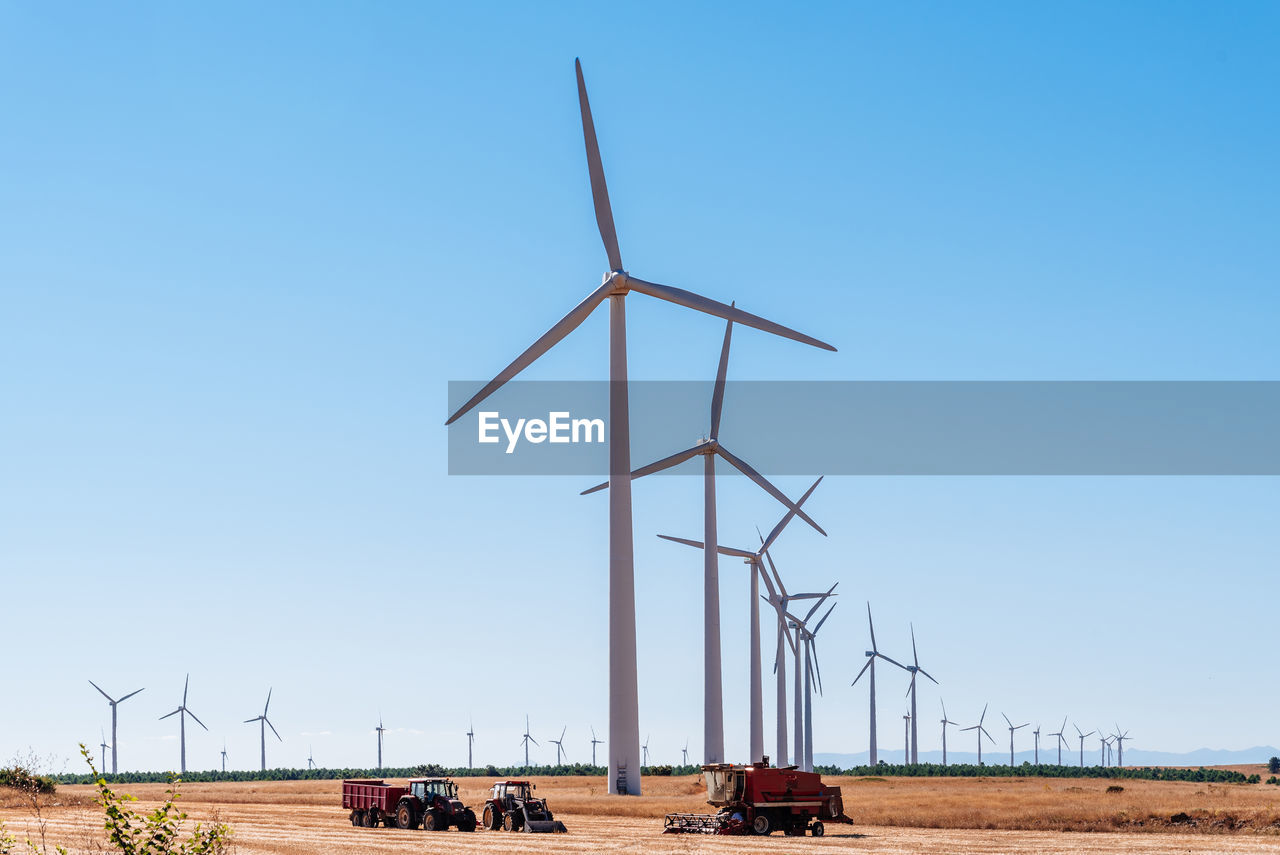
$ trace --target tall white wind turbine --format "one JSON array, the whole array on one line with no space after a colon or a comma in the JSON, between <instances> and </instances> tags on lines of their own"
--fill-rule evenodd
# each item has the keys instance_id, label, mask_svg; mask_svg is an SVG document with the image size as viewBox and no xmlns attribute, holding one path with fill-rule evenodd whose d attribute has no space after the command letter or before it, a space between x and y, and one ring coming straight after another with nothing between
<instances>
[{"instance_id":1,"label":"tall white wind turbine","mask_svg":"<svg viewBox=\"0 0 1280 855\"><path fill-rule=\"evenodd\" d=\"M682 766L688 766L688 738L686 744L682 749Z\"/></svg>"},{"instance_id":2,"label":"tall white wind turbine","mask_svg":"<svg viewBox=\"0 0 1280 855\"><path fill-rule=\"evenodd\" d=\"M823 479L819 477L800 499L794 504L787 500L789 509L766 538L762 537L760 548L754 551L732 547L716 546L717 554L740 557L750 567L749 632L750 659L749 700L750 742L749 753L752 763L762 761L764 754L763 737L762 686L759 623L759 580L762 575L770 586L763 562L768 549L776 540L794 516L804 513L800 509ZM664 539L680 543L709 552L703 542L665 535L658 535ZM801 599L820 595L801 594L788 599ZM718 660L714 670L721 670Z\"/></svg>"},{"instance_id":3,"label":"tall white wind turbine","mask_svg":"<svg viewBox=\"0 0 1280 855\"><path fill-rule=\"evenodd\" d=\"M556 757L557 755L556 765L558 766L562 765L563 745L564 736L567 731L567 724L562 730L562 736L558 739L549 740L551 743L556 745Z\"/></svg>"},{"instance_id":4,"label":"tall white wind turbine","mask_svg":"<svg viewBox=\"0 0 1280 855\"><path fill-rule=\"evenodd\" d=\"M102 758L101 763L102 764L101 768L105 771L106 763L106 750L108 746L105 737L105 732L100 728Z\"/></svg>"},{"instance_id":5,"label":"tall white wind turbine","mask_svg":"<svg viewBox=\"0 0 1280 855\"><path fill-rule=\"evenodd\" d=\"M650 737L647 735L645 741L642 746L643 758L643 764L648 767L649 763L649 741Z\"/></svg>"},{"instance_id":6,"label":"tall white wind turbine","mask_svg":"<svg viewBox=\"0 0 1280 855\"><path fill-rule=\"evenodd\" d=\"M1047 734L1057 738L1057 755L1058 753L1057 765L1062 766L1062 748L1064 743L1069 747L1069 743L1065 735L1065 726L1067 722L1067 717L1064 717L1064 720L1058 732Z\"/></svg>"},{"instance_id":7,"label":"tall white wind turbine","mask_svg":"<svg viewBox=\"0 0 1280 855\"><path fill-rule=\"evenodd\" d=\"M592 737L591 741L592 751L592 765L593 767L597 766L596 757L596 746L603 743L603 741L598 739L594 731L594 726L591 727Z\"/></svg>"},{"instance_id":8,"label":"tall white wind turbine","mask_svg":"<svg viewBox=\"0 0 1280 855\"><path fill-rule=\"evenodd\" d=\"M869 601L867 607L869 628L871 643L871 649L864 652L867 660L851 685L855 685L864 673L869 673L870 720L869 737L869 759L870 765L875 766L878 762L875 675L875 659L880 658L906 671L907 667L878 651L874 634L874 629Z\"/></svg>"},{"instance_id":9,"label":"tall white wind turbine","mask_svg":"<svg viewBox=\"0 0 1280 855\"><path fill-rule=\"evenodd\" d=\"M263 714L245 721L244 723L260 722L261 771L266 771L265 743L265 731L268 726L276 736L278 740L282 742L282 738L268 718L268 711L273 689L269 688L269 692L264 707Z\"/></svg>"},{"instance_id":10,"label":"tall white wind turbine","mask_svg":"<svg viewBox=\"0 0 1280 855\"><path fill-rule=\"evenodd\" d=\"M912 716L909 711L903 715L904 725L904 765L910 763L911 751L910 729Z\"/></svg>"},{"instance_id":11,"label":"tall white wind turbine","mask_svg":"<svg viewBox=\"0 0 1280 855\"><path fill-rule=\"evenodd\" d=\"M818 532L826 534L809 516L752 467L728 451L719 440L733 322L729 320L726 325L712 398L709 435L692 447L635 470L630 474L633 480L671 468L698 456L703 457L704 515L704 574L703 583L704 605L704 764L724 762L722 667L718 559L718 524L715 462L717 455L747 476L784 505L793 510ZM584 495L608 488L608 481L582 491ZM763 746L754 744L756 735L753 730L752 763L760 759L755 749Z\"/></svg>"},{"instance_id":12,"label":"tall white wind turbine","mask_svg":"<svg viewBox=\"0 0 1280 855\"><path fill-rule=\"evenodd\" d=\"M1038 723L1036 728L1033 732L1034 740L1034 765L1039 766L1038 752L1039 748L1040 730L1040 724Z\"/></svg>"},{"instance_id":13,"label":"tall white wind turbine","mask_svg":"<svg viewBox=\"0 0 1280 855\"><path fill-rule=\"evenodd\" d=\"M918 764L918 722L916 697L917 685L917 675L922 674L936 684L939 682L930 674L919 666L913 623L910 627L912 641L913 665L905 667L911 676L907 693L910 697L911 732L910 737L910 754L909 763Z\"/></svg>"},{"instance_id":14,"label":"tall white wind turbine","mask_svg":"<svg viewBox=\"0 0 1280 855\"><path fill-rule=\"evenodd\" d=\"M114 775L118 773L117 761L118 757L117 750L118 743L117 736L117 705L143 691L141 688L117 699L111 697L95 683L89 679L90 684L106 698L111 710L112 737L111 744L111 773Z\"/></svg>"},{"instance_id":15,"label":"tall white wind turbine","mask_svg":"<svg viewBox=\"0 0 1280 855\"><path fill-rule=\"evenodd\" d=\"M473 752L474 728L473 719L469 725L469 730L465 733L468 741L468 769L474 768L473 761Z\"/></svg>"},{"instance_id":16,"label":"tall white wind turbine","mask_svg":"<svg viewBox=\"0 0 1280 855\"><path fill-rule=\"evenodd\" d=\"M822 595L817 593L789 594L767 549L762 549L772 575L762 573L768 592L766 600L775 609L777 634L774 667L776 678L776 743L775 764L778 768L788 766L788 732L786 654L787 646L796 654L797 646L788 628L788 605L793 600L816 598ZM796 756L797 765L801 762L801 757ZM795 722L799 728L799 719Z\"/></svg>"},{"instance_id":17,"label":"tall white wind turbine","mask_svg":"<svg viewBox=\"0 0 1280 855\"><path fill-rule=\"evenodd\" d=\"M182 703L173 711L161 717L160 721L174 715L179 715L180 721L180 768L181 774L186 774L185 735L185 716L190 715L197 724L207 731L207 727L200 721L196 715L186 707L189 682L189 675L187 675L184 685L184 689Z\"/></svg>"},{"instance_id":18,"label":"tall white wind turbine","mask_svg":"<svg viewBox=\"0 0 1280 855\"><path fill-rule=\"evenodd\" d=\"M1073 725L1077 731L1079 739L1080 763L1080 767L1084 767L1084 740L1093 733L1092 731L1085 733L1081 732L1078 725Z\"/></svg>"},{"instance_id":19,"label":"tall white wind turbine","mask_svg":"<svg viewBox=\"0 0 1280 855\"><path fill-rule=\"evenodd\" d=\"M1104 768L1108 765L1107 758L1110 745L1112 740L1111 736L1106 734L1100 729L1096 729L1095 732L1099 739L1100 744L1099 748L1100 754L1100 765Z\"/></svg>"},{"instance_id":20,"label":"tall white wind turbine","mask_svg":"<svg viewBox=\"0 0 1280 855\"><path fill-rule=\"evenodd\" d=\"M386 730L383 725L383 721L380 714L378 727L375 727L377 747L377 767L378 771L382 771L383 762L382 758L383 750L383 741Z\"/></svg>"},{"instance_id":21,"label":"tall white wind turbine","mask_svg":"<svg viewBox=\"0 0 1280 855\"><path fill-rule=\"evenodd\" d=\"M940 700L943 715L941 720L942 730L942 766L947 767L947 747L946 730L948 725L956 725L957 723L949 720L945 708L945 703Z\"/></svg>"},{"instance_id":22,"label":"tall white wind turbine","mask_svg":"<svg viewBox=\"0 0 1280 855\"><path fill-rule=\"evenodd\" d=\"M810 630L808 623L822 603L833 594L837 583L816 601L803 620L792 615L797 627L799 641L804 651L804 697L803 720L803 743L800 764L803 771L813 771L812 693L815 675L817 680L818 692L822 694L821 680L816 651L816 634L837 604L833 603L814 627ZM797 651L797 668L799 668L799 655Z\"/></svg>"},{"instance_id":23,"label":"tall white wind turbine","mask_svg":"<svg viewBox=\"0 0 1280 855\"><path fill-rule=\"evenodd\" d=\"M312 748L309 744L309 752L307 761L309 770L315 767Z\"/></svg>"},{"instance_id":24,"label":"tall white wind turbine","mask_svg":"<svg viewBox=\"0 0 1280 855\"><path fill-rule=\"evenodd\" d=\"M1024 727L1029 726L1029 722L1014 727L1006 714L1002 713L1002 717L1004 717L1008 726L1010 743L1010 767L1015 766L1014 739L1015 731Z\"/></svg>"},{"instance_id":25,"label":"tall white wind turbine","mask_svg":"<svg viewBox=\"0 0 1280 855\"><path fill-rule=\"evenodd\" d=\"M984 709L978 724L973 726L961 729L961 732L977 730L977 764L981 767L982 761L981 748L982 744L981 740L984 735L995 745L995 741L990 735L983 726L988 705L984 705Z\"/></svg>"},{"instance_id":26,"label":"tall white wind turbine","mask_svg":"<svg viewBox=\"0 0 1280 855\"><path fill-rule=\"evenodd\" d=\"M641 794L635 611L635 604L626 340L625 297L634 291L830 351L836 348L819 340L725 304L680 289L635 278L623 269L607 188L581 66L575 61L581 117L597 223L610 264L604 282L447 419L450 425L539 358L580 325L604 301L610 302L610 365L608 437L609 473L614 485L610 491L609 512L609 793Z\"/></svg>"},{"instance_id":27,"label":"tall white wind turbine","mask_svg":"<svg viewBox=\"0 0 1280 855\"><path fill-rule=\"evenodd\" d=\"M1116 729L1114 736L1117 746L1117 766L1123 766L1123 741L1130 738L1128 731L1121 731L1117 722ZM114 735L113 740L114 743Z\"/></svg>"},{"instance_id":28,"label":"tall white wind turbine","mask_svg":"<svg viewBox=\"0 0 1280 855\"><path fill-rule=\"evenodd\" d=\"M526 715L526 726L525 731L521 740L524 746L525 756L525 766L527 770L530 766L529 757L529 745L531 741L535 746L540 744L530 735L529 720L528 715Z\"/></svg>"},{"instance_id":29,"label":"tall white wind turbine","mask_svg":"<svg viewBox=\"0 0 1280 855\"><path fill-rule=\"evenodd\" d=\"M226 760L227 756L226 743L224 738L224 746L220 753L221 757L221 770L224 774L226 771Z\"/></svg>"}]
</instances>

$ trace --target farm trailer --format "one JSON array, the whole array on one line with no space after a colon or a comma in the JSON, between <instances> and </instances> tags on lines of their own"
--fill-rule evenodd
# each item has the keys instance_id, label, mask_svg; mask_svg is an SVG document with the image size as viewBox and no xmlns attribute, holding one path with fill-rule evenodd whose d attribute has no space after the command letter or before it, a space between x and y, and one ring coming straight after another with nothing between
<instances>
[{"instance_id":1,"label":"farm trailer","mask_svg":"<svg viewBox=\"0 0 1280 855\"><path fill-rule=\"evenodd\" d=\"M464 832L474 831L478 823L474 812L457 799L456 785L450 780L442 778L410 779L407 786L390 785L381 780L344 780L342 808L350 810L351 825L369 827L396 825L404 829L422 827L427 830L447 830L451 825Z\"/></svg>"}]
</instances>

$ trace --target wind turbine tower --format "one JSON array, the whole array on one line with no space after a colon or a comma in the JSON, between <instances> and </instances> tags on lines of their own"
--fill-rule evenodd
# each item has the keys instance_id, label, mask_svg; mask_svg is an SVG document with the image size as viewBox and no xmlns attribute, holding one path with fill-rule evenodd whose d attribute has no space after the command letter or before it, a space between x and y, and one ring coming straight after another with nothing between
<instances>
[{"instance_id":1,"label":"wind turbine tower","mask_svg":"<svg viewBox=\"0 0 1280 855\"><path fill-rule=\"evenodd\" d=\"M197 724L207 731L209 729L186 707L189 682L189 674L184 683L183 701L174 711L160 717L160 721L176 714L180 716L180 768L181 774L186 774L185 749L185 716L190 715Z\"/></svg>"},{"instance_id":2,"label":"wind turbine tower","mask_svg":"<svg viewBox=\"0 0 1280 855\"><path fill-rule=\"evenodd\" d=\"M557 759L556 764L557 766L562 765L563 741L565 734L567 731L567 724L562 730L562 734L559 740L550 740L551 743L556 745Z\"/></svg>"},{"instance_id":3,"label":"wind turbine tower","mask_svg":"<svg viewBox=\"0 0 1280 855\"><path fill-rule=\"evenodd\" d=\"M113 733L111 743L111 773L114 775L118 773L117 756L118 741L117 736L117 705L143 691L144 689L137 690L117 699L112 698L94 682L90 680L90 684L106 698L111 710L111 721Z\"/></svg>"},{"instance_id":4,"label":"wind turbine tower","mask_svg":"<svg viewBox=\"0 0 1280 855\"><path fill-rule=\"evenodd\" d=\"M958 724L949 720L945 708L945 703L940 700L942 707L943 716L941 720L942 730L942 766L947 767L947 726Z\"/></svg>"},{"instance_id":5,"label":"wind turbine tower","mask_svg":"<svg viewBox=\"0 0 1280 855\"><path fill-rule=\"evenodd\" d=\"M1037 727L1033 732L1034 740L1034 765L1040 766L1038 757L1039 741L1041 732L1039 723L1038 722Z\"/></svg>"},{"instance_id":6,"label":"wind turbine tower","mask_svg":"<svg viewBox=\"0 0 1280 855\"><path fill-rule=\"evenodd\" d=\"M591 729L592 735L591 743L592 747L592 765L597 767L596 758L596 746L603 743L603 741L598 739L594 731L593 725Z\"/></svg>"},{"instance_id":7,"label":"wind turbine tower","mask_svg":"<svg viewBox=\"0 0 1280 855\"><path fill-rule=\"evenodd\" d=\"M787 646L796 652L796 645L788 629L788 606L791 600L821 597L818 593L789 594L767 549L769 539L762 538L762 553L767 561L772 575L761 573L768 591L767 602L775 609L777 637L774 666L776 678L776 741L775 766L780 767L788 766L788 731L786 657Z\"/></svg>"},{"instance_id":8,"label":"wind turbine tower","mask_svg":"<svg viewBox=\"0 0 1280 855\"><path fill-rule=\"evenodd\" d=\"M983 725L988 705L984 705L984 709L981 717L979 723L973 726L961 729L961 732L972 731L977 731L977 749L978 765L982 766L981 751L982 744L981 740L984 735L995 745L995 741L985 729Z\"/></svg>"},{"instance_id":9,"label":"wind turbine tower","mask_svg":"<svg viewBox=\"0 0 1280 855\"><path fill-rule=\"evenodd\" d=\"M868 601L867 608L869 629L871 641L871 649L864 652L867 660L851 685L855 685L864 673L869 673L870 721L869 744L869 761L873 767L878 763L875 676L875 659L880 658L906 671L906 666L879 652L876 644L870 606Z\"/></svg>"},{"instance_id":10,"label":"wind turbine tower","mask_svg":"<svg viewBox=\"0 0 1280 855\"><path fill-rule=\"evenodd\" d=\"M647 735L644 743L642 747L643 757L643 765L648 766L649 764L649 741L650 737Z\"/></svg>"},{"instance_id":11,"label":"wind turbine tower","mask_svg":"<svg viewBox=\"0 0 1280 855\"><path fill-rule=\"evenodd\" d=\"M1015 766L1014 741L1014 735L1016 730L1030 725L1027 723L1020 725L1014 726L1006 714L1002 713L1002 717L1006 719L1009 731L1010 745L1010 767Z\"/></svg>"},{"instance_id":12,"label":"wind turbine tower","mask_svg":"<svg viewBox=\"0 0 1280 855\"><path fill-rule=\"evenodd\" d=\"M470 720L469 729L466 733L468 744L468 770L475 768L473 764L473 754L474 726L473 720Z\"/></svg>"},{"instance_id":13,"label":"wind turbine tower","mask_svg":"<svg viewBox=\"0 0 1280 855\"><path fill-rule=\"evenodd\" d=\"M105 737L105 732L100 729L100 733L102 741L101 743L102 757L102 769L105 770L106 764L106 750L108 746Z\"/></svg>"},{"instance_id":14,"label":"wind turbine tower","mask_svg":"<svg viewBox=\"0 0 1280 855\"><path fill-rule=\"evenodd\" d=\"M625 297L634 291L834 352L833 346L748 313L690 292L632 277L623 267L595 130L580 63L575 62L584 139L597 223L610 265L602 284L448 418L446 424L452 424L576 329L601 303L608 301L610 308L608 453L611 484L609 506L609 737L609 793L640 795L638 705L635 599L626 338ZM716 552L709 549L709 560L714 561Z\"/></svg>"},{"instance_id":15,"label":"wind turbine tower","mask_svg":"<svg viewBox=\"0 0 1280 855\"><path fill-rule=\"evenodd\" d=\"M308 769L310 770L315 768L315 763L314 763L312 746L309 745L309 753L307 761L308 763Z\"/></svg>"},{"instance_id":16,"label":"wind turbine tower","mask_svg":"<svg viewBox=\"0 0 1280 855\"><path fill-rule=\"evenodd\" d=\"M1084 767L1084 749L1083 747L1085 738L1093 734L1093 732L1086 733L1082 733L1077 725L1074 725L1079 737L1080 767Z\"/></svg>"},{"instance_id":17,"label":"wind turbine tower","mask_svg":"<svg viewBox=\"0 0 1280 855\"><path fill-rule=\"evenodd\" d=\"M1057 738L1057 750L1058 756L1057 765L1062 766L1062 748L1064 743L1068 744L1065 735L1065 727L1067 719L1064 716L1064 720L1058 732L1047 734Z\"/></svg>"},{"instance_id":18,"label":"wind turbine tower","mask_svg":"<svg viewBox=\"0 0 1280 855\"><path fill-rule=\"evenodd\" d=\"M377 769L381 772L383 765L383 761L382 757L383 751L383 741L385 730L381 716L380 716L378 725L375 729L376 733L377 747Z\"/></svg>"},{"instance_id":19,"label":"wind turbine tower","mask_svg":"<svg viewBox=\"0 0 1280 855\"><path fill-rule=\"evenodd\" d=\"M224 748L220 751L221 759L221 770L224 774L226 771L226 763L227 753L225 739L224 740Z\"/></svg>"},{"instance_id":20,"label":"wind turbine tower","mask_svg":"<svg viewBox=\"0 0 1280 855\"><path fill-rule=\"evenodd\" d=\"M818 685L818 692L822 695L822 687L816 653L816 634L837 604L833 603L814 628L810 630L807 623L826 599L832 595L838 582L821 597L817 600L803 619L792 616L796 623L798 638L804 649L804 732L801 768L805 771L812 771L813 761L812 690L815 677ZM797 651L797 668L799 668L799 655Z\"/></svg>"},{"instance_id":21,"label":"wind turbine tower","mask_svg":"<svg viewBox=\"0 0 1280 855\"><path fill-rule=\"evenodd\" d=\"M906 712L903 717L904 723L904 764L910 764L911 752L910 726L912 717L910 712Z\"/></svg>"},{"instance_id":22,"label":"wind turbine tower","mask_svg":"<svg viewBox=\"0 0 1280 855\"><path fill-rule=\"evenodd\" d=\"M1121 731L1117 723L1116 728L1116 732L1114 736L1117 746L1117 765L1123 767L1123 741L1130 738L1128 731ZM114 743L114 735L113 740Z\"/></svg>"},{"instance_id":23,"label":"wind turbine tower","mask_svg":"<svg viewBox=\"0 0 1280 855\"><path fill-rule=\"evenodd\" d=\"M264 707L263 714L245 721L244 723L260 722L261 771L266 771L265 745L265 731L268 726L276 736L279 741L283 741L278 732L268 718L268 711L273 689L269 688L269 692Z\"/></svg>"},{"instance_id":24,"label":"wind turbine tower","mask_svg":"<svg viewBox=\"0 0 1280 855\"><path fill-rule=\"evenodd\" d=\"M539 745L529 732L529 718L526 714L526 728L522 740L524 746L525 756L525 767L530 769L529 752L529 745L531 741L535 745Z\"/></svg>"}]
</instances>

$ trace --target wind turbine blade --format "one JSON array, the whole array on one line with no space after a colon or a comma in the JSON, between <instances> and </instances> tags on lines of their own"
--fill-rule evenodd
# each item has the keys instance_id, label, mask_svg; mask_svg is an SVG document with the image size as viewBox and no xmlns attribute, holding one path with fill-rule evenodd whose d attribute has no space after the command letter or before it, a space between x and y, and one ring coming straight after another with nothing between
<instances>
[{"instance_id":1,"label":"wind turbine blade","mask_svg":"<svg viewBox=\"0 0 1280 855\"><path fill-rule=\"evenodd\" d=\"M788 597L787 592L774 563L767 549L763 551L771 572L783 597Z\"/></svg>"},{"instance_id":2,"label":"wind turbine blade","mask_svg":"<svg viewBox=\"0 0 1280 855\"><path fill-rule=\"evenodd\" d=\"M980 718L980 725L985 719L985 714L990 704L985 704L983 712Z\"/></svg>"},{"instance_id":3,"label":"wind turbine blade","mask_svg":"<svg viewBox=\"0 0 1280 855\"><path fill-rule=\"evenodd\" d=\"M139 693L145 689L141 688L122 697L115 702L118 704Z\"/></svg>"},{"instance_id":4,"label":"wind turbine blade","mask_svg":"<svg viewBox=\"0 0 1280 855\"><path fill-rule=\"evenodd\" d=\"M874 633L874 629L869 601L867 604L867 609L869 628L873 651L877 650Z\"/></svg>"},{"instance_id":5,"label":"wind turbine blade","mask_svg":"<svg viewBox=\"0 0 1280 855\"><path fill-rule=\"evenodd\" d=\"M268 711L272 693L273 689L269 688L268 696L266 702L264 706L264 711L263 716L266 717ZM381 718L380 720L380 727L381 725Z\"/></svg>"},{"instance_id":6,"label":"wind turbine blade","mask_svg":"<svg viewBox=\"0 0 1280 855\"><path fill-rule=\"evenodd\" d=\"M659 534L658 537L670 541L684 544L695 548L702 549L704 548L704 544L700 541L696 541L678 537Z\"/></svg>"},{"instance_id":7,"label":"wind turbine blade","mask_svg":"<svg viewBox=\"0 0 1280 855\"><path fill-rule=\"evenodd\" d=\"M794 516L802 514L801 507L824 478L820 476L795 505L791 507L763 542L761 547L762 551L770 547ZM810 520L807 521L825 536L825 532Z\"/></svg>"},{"instance_id":8,"label":"wind turbine blade","mask_svg":"<svg viewBox=\"0 0 1280 855\"><path fill-rule=\"evenodd\" d=\"M839 603L833 603L826 613L825 613L811 632L815 636L827 618L838 604Z\"/></svg>"},{"instance_id":9,"label":"wind turbine blade","mask_svg":"<svg viewBox=\"0 0 1280 855\"><path fill-rule=\"evenodd\" d=\"M913 660L913 664L918 668L918 657L915 637L914 636L914 630L913 623L909 623L912 644Z\"/></svg>"},{"instance_id":10,"label":"wind turbine blade","mask_svg":"<svg viewBox=\"0 0 1280 855\"><path fill-rule=\"evenodd\" d=\"M631 474L631 479L634 480L672 467L688 460L698 455L702 450L700 446L696 446L635 470ZM580 495L586 495L608 488L610 482L606 481L581 492Z\"/></svg>"},{"instance_id":11,"label":"wind turbine blade","mask_svg":"<svg viewBox=\"0 0 1280 855\"><path fill-rule=\"evenodd\" d=\"M758 572L765 586L769 596L761 598L771 603L777 597L777 593L769 574L761 563L757 559L753 566L755 572Z\"/></svg>"},{"instance_id":12,"label":"wind turbine blade","mask_svg":"<svg viewBox=\"0 0 1280 855\"><path fill-rule=\"evenodd\" d=\"M102 694L111 704L118 703L113 699L103 690L95 683L91 680L89 680L90 684Z\"/></svg>"},{"instance_id":13,"label":"wind turbine blade","mask_svg":"<svg viewBox=\"0 0 1280 855\"><path fill-rule=\"evenodd\" d=\"M562 730L562 735L560 739L561 743L563 741L565 734L567 731L567 726L565 726Z\"/></svg>"},{"instance_id":14,"label":"wind turbine blade","mask_svg":"<svg viewBox=\"0 0 1280 855\"><path fill-rule=\"evenodd\" d=\"M537 740L530 736L529 735L529 739L534 745L538 745L540 748L540 744L537 741Z\"/></svg>"},{"instance_id":15,"label":"wind turbine blade","mask_svg":"<svg viewBox=\"0 0 1280 855\"><path fill-rule=\"evenodd\" d=\"M184 681L184 692L182 706L184 707L186 706L188 690L189 682L189 673Z\"/></svg>"},{"instance_id":16,"label":"wind turbine blade","mask_svg":"<svg viewBox=\"0 0 1280 855\"><path fill-rule=\"evenodd\" d=\"M883 654L876 651L874 655L906 671L910 670L906 666Z\"/></svg>"},{"instance_id":17,"label":"wind turbine blade","mask_svg":"<svg viewBox=\"0 0 1280 855\"><path fill-rule=\"evenodd\" d=\"M606 283L595 290L504 369L446 421L446 426L453 423L514 377L580 325L607 296L613 285Z\"/></svg>"},{"instance_id":18,"label":"wind turbine blade","mask_svg":"<svg viewBox=\"0 0 1280 855\"><path fill-rule=\"evenodd\" d=\"M945 708L945 703L940 697L940 701L944 717L944 722L948 717Z\"/></svg>"},{"instance_id":19,"label":"wind turbine blade","mask_svg":"<svg viewBox=\"0 0 1280 855\"><path fill-rule=\"evenodd\" d=\"M861 677L870 667L874 657L868 657L862 669L858 673L854 681L850 685L855 685Z\"/></svg>"},{"instance_id":20,"label":"wind turbine blade","mask_svg":"<svg viewBox=\"0 0 1280 855\"><path fill-rule=\"evenodd\" d=\"M283 742L282 738L271 722L264 715L263 719L267 725L277 737L279 741Z\"/></svg>"},{"instance_id":21,"label":"wind turbine blade","mask_svg":"<svg viewBox=\"0 0 1280 855\"><path fill-rule=\"evenodd\" d=\"M823 695L823 689L819 663L816 648L816 640L810 638L810 650L813 662L813 665L817 682L819 694Z\"/></svg>"},{"instance_id":22,"label":"wind turbine blade","mask_svg":"<svg viewBox=\"0 0 1280 855\"><path fill-rule=\"evenodd\" d=\"M580 61L575 57L575 62L581 117L594 205L598 228L608 255L611 271L621 271L622 265L597 139Z\"/></svg>"},{"instance_id":23,"label":"wind turbine blade","mask_svg":"<svg viewBox=\"0 0 1280 855\"><path fill-rule=\"evenodd\" d=\"M188 709L186 712L189 715L203 728L208 732L208 728L203 723L193 712Z\"/></svg>"},{"instance_id":24,"label":"wind turbine blade","mask_svg":"<svg viewBox=\"0 0 1280 855\"><path fill-rule=\"evenodd\" d=\"M923 674L936 684L940 685L939 681L938 681L930 674L926 671L923 668L918 669L919 673Z\"/></svg>"},{"instance_id":25,"label":"wind turbine blade","mask_svg":"<svg viewBox=\"0 0 1280 855\"><path fill-rule=\"evenodd\" d=\"M736 308L685 290L642 280L627 276L627 283L632 290L744 325L835 353L836 348L820 340Z\"/></svg>"},{"instance_id":26,"label":"wind turbine blade","mask_svg":"<svg viewBox=\"0 0 1280 855\"><path fill-rule=\"evenodd\" d=\"M799 503L792 503L789 498L751 466L734 455L721 445L717 445L717 453L732 465L749 478L820 533L826 537L826 533L800 506L822 479L820 478L806 493ZM766 550L771 544L771 538L776 537L789 520L790 514L775 527L774 531L761 548Z\"/></svg>"},{"instance_id":27,"label":"wind turbine blade","mask_svg":"<svg viewBox=\"0 0 1280 855\"><path fill-rule=\"evenodd\" d=\"M722 348L712 400L710 437L714 439L718 437L727 375L727 368L733 321L729 320L726 325ZM735 303L731 302L730 307L734 309Z\"/></svg>"},{"instance_id":28,"label":"wind turbine blade","mask_svg":"<svg viewBox=\"0 0 1280 855\"><path fill-rule=\"evenodd\" d=\"M813 604L803 620L807 623L826 599L832 596L835 588L840 583L836 582Z\"/></svg>"},{"instance_id":29,"label":"wind turbine blade","mask_svg":"<svg viewBox=\"0 0 1280 855\"><path fill-rule=\"evenodd\" d=\"M163 720L176 714L182 711L181 707L173 711L160 717L158 720Z\"/></svg>"},{"instance_id":30,"label":"wind turbine blade","mask_svg":"<svg viewBox=\"0 0 1280 855\"><path fill-rule=\"evenodd\" d=\"M252 723L257 721L262 717L257 717L246 720L242 723Z\"/></svg>"},{"instance_id":31,"label":"wind turbine blade","mask_svg":"<svg viewBox=\"0 0 1280 855\"><path fill-rule=\"evenodd\" d=\"M1002 717L1004 717L1009 727L1013 727L1012 722L1008 719L1007 715L1002 713Z\"/></svg>"}]
</instances>

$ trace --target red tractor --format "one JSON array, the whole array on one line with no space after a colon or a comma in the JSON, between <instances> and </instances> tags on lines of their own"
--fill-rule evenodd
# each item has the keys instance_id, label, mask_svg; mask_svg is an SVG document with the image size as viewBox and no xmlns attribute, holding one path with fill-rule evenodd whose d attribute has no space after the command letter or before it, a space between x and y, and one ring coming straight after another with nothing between
<instances>
[{"instance_id":1,"label":"red tractor","mask_svg":"<svg viewBox=\"0 0 1280 855\"><path fill-rule=\"evenodd\" d=\"M555 819L545 800L535 797L532 792L535 785L525 779L495 782L483 809L482 816L485 827L492 830L521 831L532 833L566 833L567 829L561 821Z\"/></svg>"},{"instance_id":2,"label":"red tractor","mask_svg":"<svg viewBox=\"0 0 1280 855\"><path fill-rule=\"evenodd\" d=\"M702 766L708 790L708 803L720 809L716 814L669 814L666 818L664 833L745 834L768 835L778 829L789 835L803 835L807 829L815 838L825 834L824 822L852 823L852 819L844 814L840 788L823 785L819 774L800 771L794 767L769 767L766 757L764 762L745 766L718 764Z\"/></svg>"},{"instance_id":3,"label":"red tractor","mask_svg":"<svg viewBox=\"0 0 1280 855\"><path fill-rule=\"evenodd\" d=\"M396 825L403 829L413 829L420 825L427 830L447 830L451 825L464 832L473 832L478 825L475 813L458 800L456 784L447 778L421 778L410 780L407 787L386 784L380 780L347 780L343 782L343 807L349 810L352 825L368 827Z\"/></svg>"}]
</instances>

